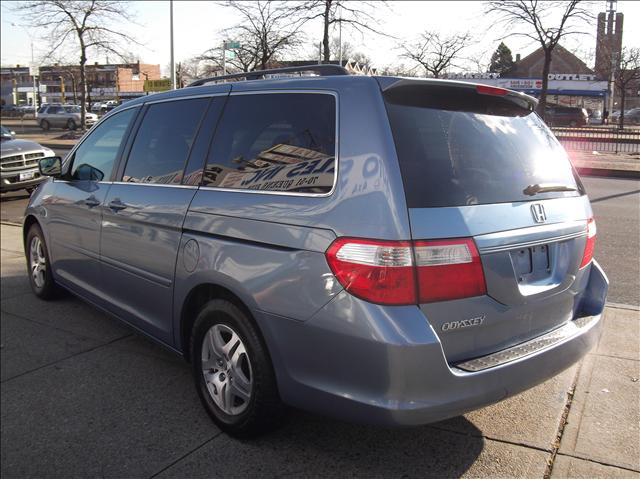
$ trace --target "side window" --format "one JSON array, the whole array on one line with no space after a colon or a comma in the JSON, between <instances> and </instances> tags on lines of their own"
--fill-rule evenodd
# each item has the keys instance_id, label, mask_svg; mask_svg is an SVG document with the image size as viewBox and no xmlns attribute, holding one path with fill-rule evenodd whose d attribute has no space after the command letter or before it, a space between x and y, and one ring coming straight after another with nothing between
<instances>
[{"instance_id":1,"label":"side window","mask_svg":"<svg viewBox=\"0 0 640 479\"><path fill-rule=\"evenodd\" d=\"M57 114L61 113L62 109L61 107L57 106L50 106L47 111L47 114Z\"/></svg>"},{"instance_id":2,"label":"side window","mask_svg":"<svg viewBox=\"0 0 640 479\"><path fill-rule=\"evenodd\" d=\"M209 101L207 97L196 99L169 101L151 105L146 112L131 149L125 169L122 181L140 183L180 184L186 160L196 134L198 126Z\"/></svg>"},{"instance_id":3,"label":"side window","mask_svg":"<svg viewBox=\"0 0 640 479\"><path fill-rule=\"evenodd\" d=\"M268 94L237 95L230 97L215 135L203 176L203 185L222 188L315 193L326 193L330 191L334 182L335 168L336 104L333 95L304 93L274 93Z\"/></svg>"},{"instance_id":4,"label":"side window","mask_svg":"<svg viewBox=\"0 0 640 479\"><path fill-rule=\"evenodd\" d=\"M104 121L90 132L88 136L74 153L71 175L72 179L98 181L110 178L117 154L128 127L137 112L137 108L130 108L114 115Z\"/></svg>"}]
</instances>

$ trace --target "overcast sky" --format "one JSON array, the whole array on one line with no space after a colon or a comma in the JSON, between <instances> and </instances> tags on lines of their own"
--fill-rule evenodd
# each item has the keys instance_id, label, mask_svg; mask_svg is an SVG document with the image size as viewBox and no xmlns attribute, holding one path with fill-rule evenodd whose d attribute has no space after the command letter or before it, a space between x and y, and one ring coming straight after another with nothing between
<instances>
[{"instance_id":1,"label":"overcast sky","mask_svg":"<svg viewBox=\"0 0 640 479\"><path fill-rule=\"evenodd\" d=\"M345 27L342 38L372 59L374 66L381 67L408 61L398 59L397 43L417 37L425 29L446 33L472 31L478 40L465 54L470 57L484 56L487 60L506 32L495 24L495 18L485 15L483 3L478 1L392 1L385 4L376 5L375 14L380 20L378 27L391 37L368 34L364 36ZM237 24L238 19L232 10L215 2L193 1L174 1L175 59L179 61L199 54L221 42L220 30ZM143 45L131 47L131 51L144 63L159 63L166 74L169 61L169 1L132 1L129 8L138 24L124 27ZM19 26L22 22L11 10L11 1L2 1L1 56L2 65L28 64L31 58L29 34L33 37L36 61L46 52L46 44L38 38L39 34ZM625 46L640 47L640 2L624 0L618 2L617 10L625 14L623 42ZM298 59L309 59L322 36L322 23L319 19L305 26L306 45L300 49ZM584 54L595 49L595 22L588 29L593 33L568 39L563 44L571 50L579 50ZM538 46L517 36L505 40L515 56L518 52L525 56ZM604 10L607 2L598 0L594 5L594 11ZM92 57L89 61L105 62L105 57Z\"/></svg>"}]
</instances>

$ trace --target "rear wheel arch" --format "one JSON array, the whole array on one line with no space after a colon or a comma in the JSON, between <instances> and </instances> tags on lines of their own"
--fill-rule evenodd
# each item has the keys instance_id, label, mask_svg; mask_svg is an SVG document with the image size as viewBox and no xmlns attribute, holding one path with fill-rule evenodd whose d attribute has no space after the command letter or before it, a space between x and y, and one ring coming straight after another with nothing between
<instances>
[{"instance_id":1,"label":"rear wheel arch","mask_svg":"<svg viewBox=\"0 0 640 479\"><path fill-rule=\"evenodd\" d=\"M182 354L187 361L190 361L191 356L190 345L190 340L192 329L199 312L210 300L221 299L229 301L242 310L252 323L261 339L268 352L268 348L261 329L250 310L242 299L230 290L222 286L212 283L204 283L196 286L188 293L181 309L180 322L180 335Z\"/></svg>"}]
</instances>

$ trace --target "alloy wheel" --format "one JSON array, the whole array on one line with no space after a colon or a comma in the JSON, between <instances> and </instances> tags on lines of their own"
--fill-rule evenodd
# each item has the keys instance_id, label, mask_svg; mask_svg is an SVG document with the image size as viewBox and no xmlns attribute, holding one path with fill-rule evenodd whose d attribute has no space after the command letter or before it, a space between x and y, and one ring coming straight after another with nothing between
<instances>
[{"instance_id":1,"label":"alloy wheel","mask_svg":"<svg viewBox=\"0 0 640 479\"><path fill-rule=\"evenodd\" d=\"M43 288L46 280L46 258L44 252L44 247L42 241L38 236L33 236L30 246L30 256L29 254L30 261L31 273L34 283L37 288Z\"/></svg>"},{"instance_id":2,"label":"alloy wheel","mask_svg":"<svg viewBox=\"0 0 640 479\"><path fill-rule=\"evenodd\" d=\"M253 386L253 378L251 362L244 344L239 335L231 328L224 324L216 324L208 330L204 337L201 351L202 371L207 389L215 404L226 414L232 416L238 415L245 411L250 402Z\"/></svg>"}]
</instances>

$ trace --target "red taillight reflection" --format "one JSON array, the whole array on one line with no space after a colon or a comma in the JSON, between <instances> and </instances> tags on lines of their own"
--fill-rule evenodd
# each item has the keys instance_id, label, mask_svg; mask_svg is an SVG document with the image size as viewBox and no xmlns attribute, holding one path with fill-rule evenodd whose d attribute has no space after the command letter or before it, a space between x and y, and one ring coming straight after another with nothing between
<instances>
[{"instance_id":1,"label":"red taillight reflection","mask_svg":"<svg viewBox=\"0 0 640 479\"><path fill-rule=\"evenodd\" d=\"M588 265L592 261L595 247L596 235L597 234L596 225L594 218L590 218L587 223L587 238L584 251L583 256L581 263L580 268L581 269Z\"/></svg>"}]
</instances>

